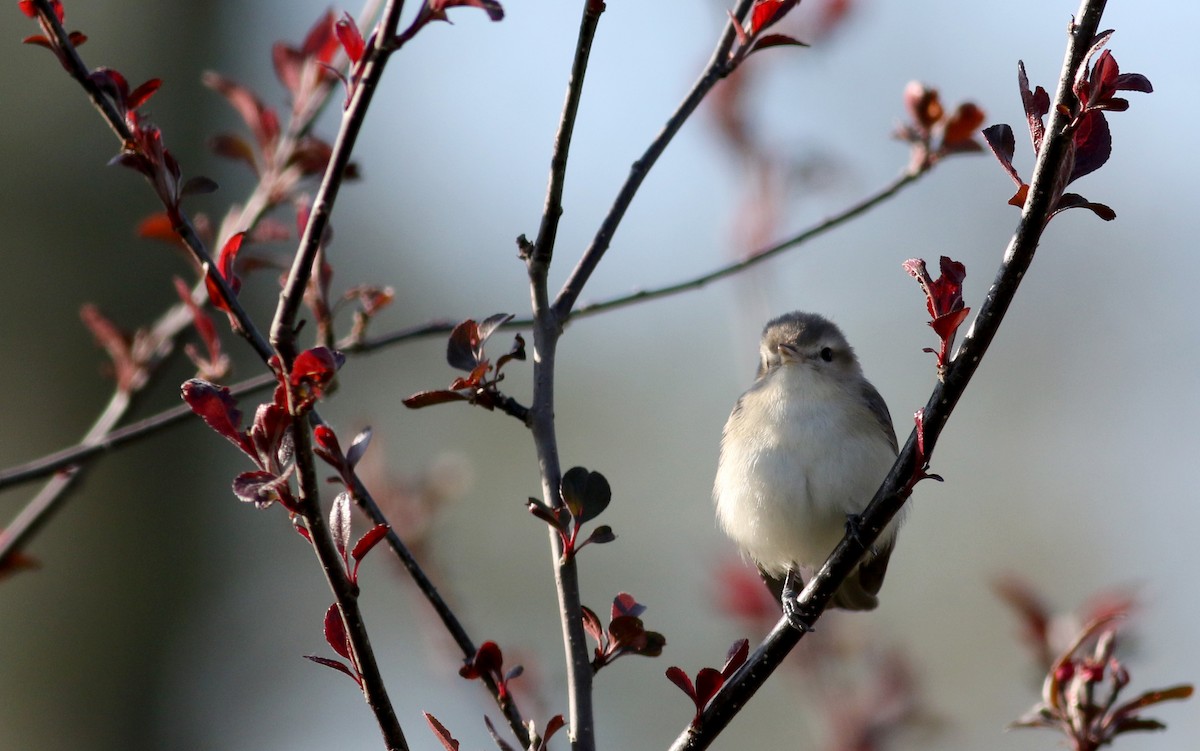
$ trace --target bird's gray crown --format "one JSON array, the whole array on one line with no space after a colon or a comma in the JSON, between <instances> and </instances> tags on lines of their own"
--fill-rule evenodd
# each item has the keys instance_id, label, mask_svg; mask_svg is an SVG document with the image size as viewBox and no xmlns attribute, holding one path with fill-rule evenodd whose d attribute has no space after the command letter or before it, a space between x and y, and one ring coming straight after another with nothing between
<instances>
[{"instance_id":1,"label":"bird's gray crown","mask_svg":"<svg viewBox=\"0 0 1200 751\"><path fill-rule=\"evenodd\" d=\"M828 347L838 354L846 364L853 364L855 360L853 351L842 332L834 323L818 314L797 311L782 315L769 321L764 327L761 340L758 376L762 376L766 371L780 362L779 345L787 345L801 352L815 352L824 347Z\"/></svg>"}]
</instances>

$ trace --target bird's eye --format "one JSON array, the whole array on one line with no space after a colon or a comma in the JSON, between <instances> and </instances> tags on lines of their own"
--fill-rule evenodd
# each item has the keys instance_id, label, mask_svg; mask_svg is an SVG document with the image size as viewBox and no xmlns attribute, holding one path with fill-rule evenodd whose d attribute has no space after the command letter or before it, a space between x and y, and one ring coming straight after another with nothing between
<instances>
[{"instance_id":1,"label":"bird's eye","mask_svg":"<svg viewBox=\"0 0 1200 751\"><path fill-rule=\"evenodd\" d=\"M826 362L831 362L833 359L833 353L832 349L828 347L825 347L820 350L819 355L822 360Z\"/></svg>"}]
</instances>

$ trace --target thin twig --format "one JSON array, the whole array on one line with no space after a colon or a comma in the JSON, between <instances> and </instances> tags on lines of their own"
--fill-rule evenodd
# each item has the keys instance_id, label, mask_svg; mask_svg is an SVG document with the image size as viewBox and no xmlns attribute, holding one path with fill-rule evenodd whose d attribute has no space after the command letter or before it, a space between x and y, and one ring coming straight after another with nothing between
<instances>
[{"instance_id":1,"label":"thin twig","mask_svg":"<svg viewBox=\"0 0 1200 751\"><path fill-rule=\"evenodd\" d=\"M548 275L562 209L561 200L571 142L591 48L605 3L595 0L585 0L563 109L552 152L547 194L537 242L531 251L524 254L531 286L534 354L532 406L529 411L527 424L530 428L537 453L544 501L549 506L558 507L563 504L560 492L561 472L554 418L555 353L558 339L562 332L561 319L549 304ZM592 751L595 747L595 723L592 692L593 674L583 622L578 573L574 558L564 556L562 542L556 530L550 529L549 536L564 644L568 696L569 732L573 751Z\"/></svg>"},{"instance_id":2,"label":"thin twig","mask_svg":"<svg viewBox=\"0 0 1200 751\"><path fill-rule=\"evenodd\" d=\"M353 149L393 48L390 43L397 29L404 0L388 0L376 33L373 48L369 51L363 72L343 116L341 125L290 271L279 301L271 327L271 341L287 368L295 355L295 323L312 270L313 263L328 227L334 205L352 155Z\"/></svg>"},{"instance_id":3,"label":"thin twig","mask_svg":"<svg viewBox=\"0 0 1200 751\"><path fill-rule=\"evenodd\" d=\"M608 248L624 215L649 171L677 133L715 84L730 73L736 67L738 60L731 60L730 51L736 37L736 25L741 24L754 0L739 0L737 5L704 71L659 133L639 159L633 163L630 173L600 226L594 238L558 294L553 309L561 325L565 324L580 293Z\"/></svg>"},{"instance_id":4,"label":"thin twig","mask_svg":"<svg viewBox=\"0 0 1200 751\"><path fill-rule=\"evenodd\" d=\"M1032 260L1056 199L1055 178L1072 147L1072 134L1063 132L1068 119L1055 106L1052 110L1046 137L1034 168L1029 196L994 281L970 329L941 381L936 385L924 409L923 425L924 459L928 462L941 432L990 345ZM863 514L853 534L848 533L800 595L799 608L807 625L814 625L834 593L907 499L918 459L917 432L913 430L886 479ZM673 751L706 749L765 681L804 634L781 619L760 647L722 689L705 710L699 723L680 734L672 746ZM1076 102L1070 86L1074 75L1081 65L1096 33L1105 4L1104 0L1083 0L1076 21L1070 28L1068 46L1054 103L1072 112Z\"/></svg>"},{"instance_id":5,"label":"thin twig","mask_svg":"<svg viewBox=\"0 0 1200 751\"><path fill-rule=\"evenodd\" d=\"M377 720L389 751L408 751L408 746L399 722L387 693L358 604L358 590L348 579L340 554L336 547L320 506L319 482L314 462L297 461L302 514L311 542L340 610L350 645L355 670L361 678L361 691ZM293 418L292 433L297 457L313 455L310 429L306 416L297 415Z\"/></svg>"}]
</instances>

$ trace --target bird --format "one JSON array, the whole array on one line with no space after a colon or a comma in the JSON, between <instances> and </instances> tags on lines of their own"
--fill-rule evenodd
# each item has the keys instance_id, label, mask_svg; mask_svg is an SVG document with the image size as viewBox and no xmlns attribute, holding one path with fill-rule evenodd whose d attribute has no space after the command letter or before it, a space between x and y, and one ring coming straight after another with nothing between
<instances>
[{"instance_id":1,"label":"bird","mask_svg":"<svg viewBox=\"0 0 1200 751\"><path fill-rule=\"evenodd\" d=\"M717 518L722 529L757 566L765 582L780 599L783 612L794 627L809 631L798 611L797 594L803 587L802 571L818 568L857 521L888 473L898 453L897 441L890 414L881 395L865 377L856 355L837 325L818 314L796 311L774 318L763 327L756 380L736 403L724 427L713 494ZM829 601L832 607L855 611L874 610L902 518L896 515Z\"/></svg>"}]
</instances>

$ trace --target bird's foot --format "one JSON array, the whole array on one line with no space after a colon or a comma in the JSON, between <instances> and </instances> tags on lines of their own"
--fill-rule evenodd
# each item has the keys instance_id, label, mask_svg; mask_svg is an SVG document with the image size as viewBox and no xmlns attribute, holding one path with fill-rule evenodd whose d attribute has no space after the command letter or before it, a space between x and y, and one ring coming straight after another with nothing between
<instances>
[{"instance_id":1,"label":"bird's foot","mask_svg":"<svg viewBox=\"0 0 1200 751\"><path fill-rule=\"evenodd\" d=\"M815 614L806 611L800 604L799 597L804 585L800 575L792 569L787 574L784 580L781 599L781 604L784 615L792 627L803 633L809 633L816 630L811 624Z\"/></svg>"}]
</instances>

